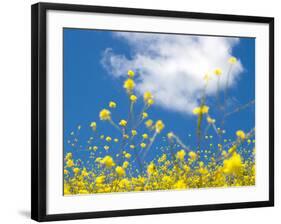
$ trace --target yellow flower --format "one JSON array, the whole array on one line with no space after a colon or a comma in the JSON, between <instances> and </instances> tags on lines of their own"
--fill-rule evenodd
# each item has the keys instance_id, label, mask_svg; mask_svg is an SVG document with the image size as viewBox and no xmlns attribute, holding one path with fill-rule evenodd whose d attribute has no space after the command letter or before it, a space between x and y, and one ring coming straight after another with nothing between
<instances>
[{"instance_id":1,"label":"yellow flower","mask_svg":"<svg viewBox=\"0 0 281 224\"><path fill-rule=\"evenodd\" d=\"M68 159L66 163L67 167L71 167L74 166L74 163L72 159L69 159L69 161Z\"/></svg>"},{"instance_id":2,"label":"yellow flower","mask_svg":"<svg viewBox=\"0 0 281 224\"><path fill-rule=\"evenodd\" d=\"M124 139L128 139L130 137L126 134L124 134L123 137Z\"/></svg>"},{"instance_id":3,"label":"yellow flower","mask_svg":"<svg viewBox=\"0 0 281 224\"><path fill-rule=\"evenodd\" d=\"M154 100L152 99L148 99L147 103L149 106L153 104L154 102Z\"/></svg>"},{"instance_id":4,"label":"yellow flower","mask_svg":"<svg viewBox=\"0 0 281 224\"><path fill-rule=\"evenodd\" d=\"M169 132L167 135L168 139L172 139L174 136L173 132Z\"/></svg>"},{"instance_id":5,"label":"yellow flower","mask_svg":"<svg viewBox=\"0 0 281 224\"><path fill-rule=\"evenodd\" d=\"M158 120L155 125L156 131L158 133L160 133L163 129L165 127L164 123L160 120Z\"/></svg>"},{"instance_id":6,"label":"yellow flower","mask_svg":"<svg viewBox=\"0 0 281 224\"><path fill-rule=\"evenodd\" d=\"M68 170L64 169L64 174L67 175L69 173Z\"/></svg>"},{"instance_id":7,"label":"yellow flower","mask_svg":"<svg viewBox=\"0 0 281 224\"><path fill-rule=\"evenodd\" d=\"M118 175L119 177L120 175L120 177L125 175L125 171L121 166L117 166L115 170Z\"/></svg>"},{"instance_id":8,"label":"yellow flower","mask_svg":"<svg viewBox=\"0 0 281 224\"><path fill-rule=\"evenodd\" d=\"M231 154L236 151L237 147L236 145L233 145L228 151L229 154Z\"/></svg>"},{"instance_id":9,"label":"yellow flower","mask_svg":"<svg viewBox=\"0 0 281 224\"><path fill-rule=\"evenodd\" d=\"M93 146L93 150L96 151L98 150L98 147L97 146Z\"/></svg>"},{"instance_id":10,"label":"yellow flower","mask_svg":"<svg viewBox=\"0 0 281 224\"><path fill-rule=\"evenodd\" d=\"M124 82L124 83L123 87L128 91L126 92L130 92L134 89L135 85L135 82L130 78L128 79Z\"/></svg>"},{"instance_id":11,"label":"yellow flower","mask_svg":"<svg viewBox=\"0 0 281 224\"><path fill-rule=\"evenodd\" d=\"M127 73L130 78L133 78L134 76L134 71L130 70L128 70L128 73Z\"/></svg>"},{"instance_id":12,"label":"yellow flower","mask_svg":"<svg viewBox=\"0 0 281 224\"><path fill-rule=\"evenodd\" d=\"M207 73L204 75L204 79L207 83L210 79L210 75L211 74Z\"/></svg>"},{"instance_id":13,"label":"yellow flower","mask_svg":"<svg viewBox=\"0 0 281 224\"><path fill-rule=\"evenodd\" d=\"M114 142L118 143L117 142L119 141L118 138L114 138Z\"/></svg>"},{"instance_id":14,"label":"yellow flower","mask_svg":"<svg viewBox=\"0 0 281 224\"><path fill-rule=\"evenodd\" d=\"M134 104L136 102L137 98L135 95L132 95L131 94L130 99Z\"/></svg>"},{"instance_id":15,"label":"yellow flower","mask_svg":"<svg viewBox=\"0 0 281 224\"><path fill-rule=\"evenodd\" d=\"M107 136L105 140L108 142L110 142L112 140L110 136Z\"/></svg>"},{"instance_id":16,"label":"yellow flower","mask_svg":"<svg viewBox=\"0 0 281 224\"><path fill-rule=\"evenodd\" d=\"M100 135L100 139L104 139L104 135Z\"/></svg>"},{"instance_id":17,"label":"yellow flower","mask_svg":"<svg viewBox=\"0 0 281 224\"><path fill-rule=\"evenodd\" d=\"M222 70L219 68L218 68L214 70L214 74L218 76L220 76L222 74Z\"/></svg>"},{"instance_id":18,"label":"yellow flower","mask_svg":"<svg viewBox=\"0 0 281 224\"><path fill-rule=\"evenodd\" d=\"M188 173L190 171L190 167L188 165L184 165L183 167L186 173Z\"/></svg>"},{"instance_id":19,"label":"yellow flower","mask_svg":"<svg viewBox=\"0 0 281 224\"><path fill-rule=\"evenodd\" d=\"M140 144L141 148L145 148L146 147L146 143L141 142L143 143Z\"/></svg>"},{"instance_id":20,"label":"yellow flower","mask_svg":"<svg viewBox=\"0 0 281 224\"><path fill-rule=\"evenodd\" d=\"M111 118L111 114L109 110L105 109L101 110L99 116L101 121L102 120L110 120Z\"/></svg>"},{"instance_id":21,"label":"yellow flower","mask_svg":"<svg viewBox=\"0 0 281 224\"><path fill-rule=\"evenodd\" d=\"M111 156L105 156L100 162L106 166L108 168L113 167L111 166L115 166L114 160L113 160Z\"/></svg>"},{"instance_id":22,"label":"yellow flower","mask_svg":"<svg viewBox=\"0 0 281 224\"><path fill-rule=\"evenodd\" d=\"M78 174L80 170L80 169L76 167L77 168L73 168L73 172L76 174Z\"/></svg>"},{"instance_id":23,"label":"yellow flower","mask_svg":"<svg viewBox=\"0 0 281 224\"><path fill-rule=\"evenodd\" d=\"M181 161L183 161L186 154L186 153L183 149L179 151L176 153L176 158Z\"/></svg>"},{"instance_id":24,"label":"yellow flower","mask_svg":"<svg viewBox=\"0 0 281 224\"><path fill-rule=\"evenodd\" d=\"M197 154L195 152L191 151L188 153L188 154L191 159L194 160L197 158Z\"/></svg>"},{"instance_id":25,"label":"yellow flower","mask_svg":"<svg viewBox=\"0 0 281 224\"><path fill-rule=\"evenodd\" d=\"M143 98L145 103L148 103L148 100L153 98L153 94L152 96L151 92L147 92L149 91L145 92L144 91Z\"/></svg>"},{"instance_id":26,"label":"yellow flower","mask_svg":"<svg viewBox=\"0 0 281 224\"><path fill-rule=\"evenodd\" d=\"M82 171L81 175L84 177L87 177L88 175L88 173L85 167Z\"/></svg>"},{"instance_id":27,"label":"yellow flower","mask_svg":"<svg viewBox=\"0 0 281 224\"><path fill-rule=\"evenodd\" d=\"M129 147L132 149L136 148L135 147L135 145L130 145Z\"/></svg>"},{"instance_id":28,"label":"yellow flower","mask_svg":"<svg viewBox=\"0 0 281 224\"><path fill-rule=\"evenodd\" d=\"M96 131L97 124L95 123L97 122L91 122L90 127L94 130L92 131Z\"/></svg>"},{"instance_id":29,"label":"yellow flower","mask_svg":"<svg viewBox=\"0 0 281 224\"><path fill-rule=\"evenodd\" d=\"M235 174L235 175L240 173L243 165L241 156L238 153L234 152L230 158L225 160L224 161L223 168L223 172L227 174Z\"/></svg>"},{"instance_id":30,"label":"yellow flower","mask_svg":"<svg viewBox=\"0 0 281 224\"><path fill-rule=\"evenodd\" d=\"M239 130L236 132L237 137L243 140L246 139L246 134L243 132L245 131Z\"/></svg>"},{"instance_id":31,"label":"yellow flower","mask_svg":"<svg viewBox=\"0 0 281 224\"><path fill-rule=\"evenodd\" d=\"M131 158L131 154L130 153L126 153L125 156L125 158L130 159Z\"/></svg>"},{"instance_id":32,"label":"yellow flower","mask_svg":"<svg viewBox=\"0 0 281 224\"><path fill-rule=\"evenodd\" d=\"M149 175L153 174L156 170L156 167L154 163L152 162L148 165L147 170L148 175Z\"/></svg>"},{"instance_id":33,"label":"yellow flower","mask_svg":"<svg viewBox=\"0 0 281 224\"><path fill-rule=\"evenodd\" d=\"M237 63L237 58L235 57L230 57L228 60L228 61L230 64L234 64Z\"/></svg>"},{"instance_id":34,"label":"yellow flower","mask_svg":"<svg viewBox=\"0 0 281 224\"><path fill-rule=\"evenodd\" d=\"M133 130L131 131L132 135L133 136L137 135L137 131L135 130Z\"/></svg>"},{"instance_id":35,"label":"yellow flower","mask_svg":"<svg viewBox=\"0 0 281 224\"><path fill-rule=\"evenodd\" d=\"M114 101L110 101L109 103L109 107L112 108L116 108L116 103Z\"/></svg>"},{"instance_id":36,"label":"yellow flower","mask_svg":"<svg viewBox=\"0 0 281 224\"><path fill-rule=\"evenodd\" d=\"M70 152L66 154L65 159L67 160L72 159L72 153Z\"/></svg>"},{"instance_id":37,"label":"yellow flower","mask_svg":"<svg viewBox=\"0 0 281 224\"><path fill-rule=\"evenodd\" d=\"M148 138L148 134L145 133L142 135L143 139L147 139Z\"/></svg>"},{"instance_id":38,"label":"yellow flower","mask_svg":"<svg viewBox=\"0 0 281 224\"><path fill-rule=\"evenodd\" d=\"M193 114L198 115L204 114L208 113L209 109L209 107L205 105L202 105L202 106L194 108L193 110Z\"/></svg>"},{"instance_id":39,"label":"yellow flower","mask_svg":"<svg viewBox=\"0 0 281 224\"><path fill-rule=\"evenodd\" d=\"M107 152L108 148L109 150L109 146L105 145L104 148Z\"/></svg>"},{"instance_id":40,"label":"yellow flower","mask_svg":"<svg viewBox=\"0 0 281 224\"><path fill-rule=\"evenodd\" d=\"M176 189L182 189L186 188L186 182L185 184L184 180L178 180L174 185L173 187Z\"/></svg>"},{"instance_id":41,"label":"yellow flower","mask_svg":"<svg viewBox=\"0 0 281 224\"><path fill-rule=\"evenodd\" d=\"M207 118L207 122L210 124L214 124L216 120L211 118L211 117L208 116Z\"/></svg>"},{"instance_id":42,"label":"yellow flower","mask_svg":"<svg viewBox=\"0 0 281 224\"><path fill-rule=\"evenodd\" d=\"M96 183L99 184L103 184L105 180L106 177L103 175L102 176L98 176L96 179Z\"/></svg>"},{"instance_id":43,"label":"yellow flower","mask_svg":"<svg viewBox=\"0 0 281 224\"><path fill-rule=\"evenodd\" d=\"M142 115L142 119L144 119L148 117L148 114L145 112L143 112Z\"/></svg>"},{"instance_id":44,"label":"yellow flower","mask_svg":"<svg viewBox=\"0 0 281 224\"><path fill-rule=\"evenodd\" d=\"M119 123L119 125L125 127L127 125L127 121L125 120L121 120Z\"/></svg>"},{"instance_id":45,"label":"yellow flower","mask_svg":"<svg viewBox=\"0 0 281 224\"><path fill-rule=\"evenodd\" d=\"M147 128L149 128L153 125L153 121L150 119L146 121L145 124Z\"/></svg>"},{"instance_id":46,"label":"yellow flower","mask_svg":"<svg viewBox=\"0 0 281 224\"><path fill-rule=\"evenodd\" d=\"M124 161L123 164L123 168L125 169L129 166L129 162L128 161Z\"/></svg>"}]
</instances>

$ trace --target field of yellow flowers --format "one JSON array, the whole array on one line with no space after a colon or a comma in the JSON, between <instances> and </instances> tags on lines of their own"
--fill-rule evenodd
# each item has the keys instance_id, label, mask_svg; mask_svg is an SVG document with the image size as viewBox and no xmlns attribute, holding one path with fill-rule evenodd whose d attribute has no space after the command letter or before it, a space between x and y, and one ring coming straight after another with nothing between
<instances>
[{"instance_id":1,"label":"field of yellow flowers","mask_svg":"<svg viewBox=\"0 0 281 224\"><path fill-rule=\"evenodd\" d=\"M206 74L204 78L205 86L199 106L193 109L193 115L197 125L194 131L197 141L196 146L191 147L187 145L171 130L165 130L165 121L150 119L149 110L154 104L154 97L148 89L140 99L135 92L136 83L134 79L135 74L132 70L128 70L128 77L124 82L123 87L127 94L130 102L128 117L116 121L111 118L118 104L112 101L108 103L108 107L101 110L99 114L99 122L106 122L115 128L119 138L99 134L99 126L96 120L89 124L95 136L89 140L90 145L87 149L89 153L89 161L93 163L90 170L79 158L75 158L71 152L65 152L64 161L64 195L88 194L114 192L144 191L178 189L218 187L243 186L255 185L255 171L254 128L246 133L242 130L237 130L234 137L231 141L223 140L224 131L222 127L217 127L216 120L211 114L212 107L206 104L206 97L205 92L208 87L209 78L215 78L219 81L221 75L230 75L229 73L225 74L218 68L211 74ZM148 162L146 158L155 149L154 144L159 138L160 133L165 133L165 143L155 158ZM212 149L204 149L201 143L203 138L216 139L217 145L212 145ZM230 67L235 66L237 58L231 57L228 62ZM142 110L137 112L135 106L136 102L143 104ZM209 135L205 130L214 129L216 136ZM118 147L118 152L114 156L111 151L113 147ZM254 102L251 102L233 112L238 112ZM97 146L94 141L101 141L104 147ZM102 149L103 157L99 156Z\"/></svg>"}]
</instances>

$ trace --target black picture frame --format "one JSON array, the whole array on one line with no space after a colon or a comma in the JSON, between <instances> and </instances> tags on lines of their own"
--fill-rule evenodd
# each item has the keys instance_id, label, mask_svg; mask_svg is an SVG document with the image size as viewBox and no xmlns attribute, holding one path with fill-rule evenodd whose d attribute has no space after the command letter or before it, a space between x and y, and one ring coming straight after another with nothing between
<instances>
[{"instance_id":1,"label":"black picture frame","mask_svg":"<svg viewBox=\"0 0 281 224\"><path fill-rule=\"evenodd\" d=\"M32 40L31 56L32 62L31 66L32 80L31 86L32 98L32 120L32 136L31 173L32 177L31 184L31 218L37 221L48 221L77 219L126 216L185 212L214 210L248 208L274 206L274 18L268 17L260 17L233 15L188 12L178 11L171 11L144 9L111 7L80 5L47 3L38 3L33 5L32 4L31 23L32 28L31 33ZM46 214L46 142L47 127L46 122L47 117L46 98L47 94L46 81L46 14L47 10L59 10L81 12L94 12L129 15L139 15L143 16L185 18L201 19L223 21L249 22L269 24L269 115L269 197L269 201L262 201L237 203L215 204L190 206L168 207L109 211L62 214L54 214L50 215Z\"/></svg>"}]
</instances>

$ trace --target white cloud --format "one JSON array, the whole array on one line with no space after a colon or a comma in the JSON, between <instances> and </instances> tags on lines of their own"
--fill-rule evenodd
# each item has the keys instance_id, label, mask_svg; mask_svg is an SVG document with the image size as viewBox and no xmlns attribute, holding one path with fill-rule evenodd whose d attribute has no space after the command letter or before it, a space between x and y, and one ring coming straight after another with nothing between
<instances>
[{"instance_id":1,"label":"white cloud","mask_svg":"<svg viewBox=\"0 0 281 224\"><path fill-rule=\"evenodd\" d=\"M126 76L127 70L131 69L135 70L138 75L136 80L137 84L136 91L140 94L146 91L151 91L154 95L156 104L164 108L185 113L191 113L193 108L198 104L200 95L204 85L203 78L207 71L212 75L214 68L221 68L223 73L220 79L222 89L227 84L226 74L229 68L228 60L231 55L233 47L239 42L238 38L215 37L159 34L137 33L120 32L115 34L115 37L127 43L132 51L130 57L123 55L115 54L111 48L106 49L103 54L102 63L109 73L116 77ZM229 76L228 87L232 86L243 69L241 62L239 60L232 70L231 76ZM207 94L211 95L215 93L217 89L217 78L213 74L208 86Z\"/></svg>"}]
</instances>

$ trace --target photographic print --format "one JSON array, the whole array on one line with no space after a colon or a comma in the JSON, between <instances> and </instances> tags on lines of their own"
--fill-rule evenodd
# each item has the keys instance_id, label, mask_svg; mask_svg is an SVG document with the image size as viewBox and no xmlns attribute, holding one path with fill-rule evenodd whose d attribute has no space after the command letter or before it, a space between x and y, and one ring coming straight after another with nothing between
<instances>
[{"instance_id":1,"label":"photographic print","mask_svg":"<svg viewBox=\"0 0 281 224\"><path fill-rule=\"evenodd\" d=\"M255 184L255 38L249 37L214 36L190 34L179 34L119 31L71 28L63 28L63 35L63 180L64 196L106 193L153 191L191 190L197 188L227 188L251 186Z\"/></svg>"}]
</instances>

